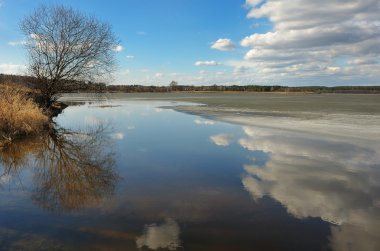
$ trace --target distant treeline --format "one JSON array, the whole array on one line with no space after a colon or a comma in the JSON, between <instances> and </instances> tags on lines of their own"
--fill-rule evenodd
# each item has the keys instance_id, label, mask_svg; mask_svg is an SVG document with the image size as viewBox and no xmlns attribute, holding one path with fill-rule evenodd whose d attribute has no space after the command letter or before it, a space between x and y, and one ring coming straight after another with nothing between
<instances>
[{"instance_id":1,"label":"distant treeline","mask_svg":"<svg viewBox=\"0 0 380 251\"><path fill-rule=\"evenodd\" d=\"M338 86L334 87L316 86L293 87L274 85L276 86L258 85L243 85L245 86L237 85L227 86L221 85L201 86L179 85L174 87L164 86L152 86L130 85L110 85L106 87L108 92L124 92L128 93L141 92L206 92L301 92L324 93L380 93L380 86Z\"/></svg>"},{"instance_id":2,"label":"distant treeline","mask_svg":"<svg viewBox=\"0 0 380 251\"><path fill-rule=\"evenodd\" d=\"M62 91L67 93L74 92L103 92L107 91L107 87L106 84L102 83L97 83L78 81L74 81L76 82L69 82L65 83L62 87ZM0 74L0 84L18 84L26 86L32 88L34 88L35 85L37 80L33 77L29 76L14 75Z\"/></svg>"},{"instance_id":3,"label":"distant treeline","mask_svg":"<svg viewBox=\"0 0 380 251\"><path fill-rule=\"evenodd\" d=\"M138 85L107 85L103 83L97 83L77 81L75 82L66 83L63 89L66 92L113 92L128 93L151 92L290 92L325 93L380 93L380 86L337 86L333 87L319 86L312 86L292 87L277 85L233 85L229 86L221 85L197 86L187 85L178 85L158 86L150 85L152 86ZM0 74L0 84L9 83L21 84L29 87L33 87L36 80L33 77L27 76L12 75Z\"/></svg>"}]
</instances>

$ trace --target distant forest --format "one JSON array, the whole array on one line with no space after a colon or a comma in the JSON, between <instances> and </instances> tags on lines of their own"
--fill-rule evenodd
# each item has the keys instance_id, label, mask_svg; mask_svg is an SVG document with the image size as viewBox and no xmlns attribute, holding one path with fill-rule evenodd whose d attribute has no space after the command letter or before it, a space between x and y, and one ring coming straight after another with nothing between
<instances>
[{"instance_id":1,"label":"distant forest","mask_svg":"<svg viewBox=\"0 0 380 251\"><path fill-rule=\"evenodd\" d=\"M318 93L361 93L365 94L376 93L380 94L380 86L337 86L333 87L319 86L301 86L293 87L278 85L212 85L204 86L178 85L175 81L167 85L169 86L158 86L150 85L152 86L138 85L107 85L103 83L97 83L76 81L76 82L65 83L64 91L68 93L73 92L111 92L128 93L151 92L230 92L295 92ZM18 84L27 86L33 88L36 81L33 77L27 76L14 75L0 74L0 84Z\"/></svg>"}]
</instances>

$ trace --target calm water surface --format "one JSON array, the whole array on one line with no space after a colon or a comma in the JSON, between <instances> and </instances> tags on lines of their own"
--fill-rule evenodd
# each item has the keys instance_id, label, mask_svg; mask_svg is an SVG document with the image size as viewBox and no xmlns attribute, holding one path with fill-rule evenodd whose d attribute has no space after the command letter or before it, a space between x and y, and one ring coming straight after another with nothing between
<instances>
[{"instance_id":1,"label":"calm water surface","mask_svg":"<svg viewBox=\"0 0 380 251\"><path fill-rule=\"evenodd\" d=\"M20 141L0 153L0 250L265 250L380 250L380 154L375 144L358 141L351 141L278 130L229 124L180 113L163 107L179 104L168 101L130 101L115 100L104 103L88 102L67 108L56 120L55 129L35 138Z\"/></svg>"}]
</instances>

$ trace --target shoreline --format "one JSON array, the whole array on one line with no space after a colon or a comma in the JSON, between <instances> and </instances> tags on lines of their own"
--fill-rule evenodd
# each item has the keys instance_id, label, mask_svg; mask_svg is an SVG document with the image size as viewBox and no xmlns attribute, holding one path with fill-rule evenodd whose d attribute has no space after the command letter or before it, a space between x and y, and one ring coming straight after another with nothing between
<instances>
[{"instance_id":1,"label":"shoreline","mask_svg":"<svg viewBox=\"0 0 380 251\"><path fill-rule=\"evenodd\" d=\"M139 100L152 101L186 102L184 104L173 103L161 108L171 109L180 112L202 117L208 119L246 126L252 126L270 128L278 130L295 131L302 133L327 137L337 137L343 139L368 140L377 144L380 138L380 96L376 95L371 96L356 94L343 95L337 94L307 95L248 95L213 93L200 93L192 94L179 92L181 93L151 94L122 94L118 93L102 95L102 102L111 103L121 101L135 101ZM62 101L74 100L79 101L91 100L96 102L97 97L90 94L73 94L62 97Z\"/></svg>"},{"instance_id":2,"label":"shoreline","mask_svg":"<svg viewBox=\"0 0 380 251\"><path fill-rule=\"evenodd\" d=\"M380 116L349 114L331 114L309 113L298 116L293 113L264 112L256 111L247 111L240 113L234 110L204 106L171 106L173 107L166 107L175 111L200 117L206 120L209 120L238 125L243 127L249 127L261 129L281 131L285 134L292 133L302 134L309 137L324 139L332 141L355 142L363 146L370 144L380 148Z\"/></svg>"},{"instance_id":3,"label":"shoreline","mask_svg":"<svg viewBox=\"0 0 380 251\"><path fill-rule=\"evenodd\" d=\"M300 95L321 94L327 94L329 93L315 92L302 92L304 91L296 92L287 92L275 91L271 92L247 91L178 91L158 92L135 92L109 91L104 93L117 94L169 94L268 94L289 95ZM380 92L378 93L363 93L366 94L380 94ZM339 94L348 94L346 93L336 93ZM351 94L355 94L357 93L353 93ZM92 92L87 92L90 93Z\"/></svg>"}]
</instances>

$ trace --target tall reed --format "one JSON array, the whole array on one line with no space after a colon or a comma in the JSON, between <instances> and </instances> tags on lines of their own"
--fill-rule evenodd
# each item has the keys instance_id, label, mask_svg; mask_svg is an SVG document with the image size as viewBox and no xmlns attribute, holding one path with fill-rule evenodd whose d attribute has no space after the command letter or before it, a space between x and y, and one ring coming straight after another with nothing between
<instances>
[{"instance_id":1,"label":"tall reed","mask_svg":"<svg viewBox=\"0 0 380 251\"><path fill-rule=\"evenodd\" d=\"M33 91L30 89L25 87L12 84L6 84L4 85L0 85L0 141L9 140L11 141L14 138L23 136L36 134L40 132L48 125L49 121L48 117L47 117L33 100L32 97Z\"/></svg>"}]
</instances>

